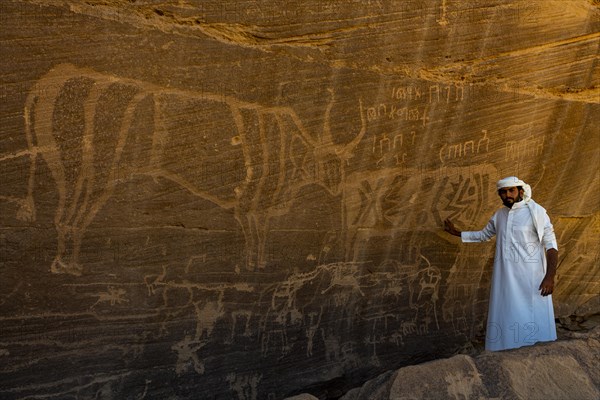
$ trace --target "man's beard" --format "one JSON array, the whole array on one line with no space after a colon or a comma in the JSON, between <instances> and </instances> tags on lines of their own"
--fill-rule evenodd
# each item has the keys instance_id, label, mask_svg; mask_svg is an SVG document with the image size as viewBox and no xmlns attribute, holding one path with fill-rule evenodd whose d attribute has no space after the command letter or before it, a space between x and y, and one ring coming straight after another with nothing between
<instances>
[{"instance_id":1,"label":"man's beard","mask_svg":"<svg viewBox=\"0 0 600 400\"><path fill-rule=\"evenodd\" d=\"M524 199L520 196L522 195L518 195L516 199L508 198L507 196L507 198L503 200L503 204L511 209L515 202L516 203L521 201Z\"/></svg>"}]
</instances>

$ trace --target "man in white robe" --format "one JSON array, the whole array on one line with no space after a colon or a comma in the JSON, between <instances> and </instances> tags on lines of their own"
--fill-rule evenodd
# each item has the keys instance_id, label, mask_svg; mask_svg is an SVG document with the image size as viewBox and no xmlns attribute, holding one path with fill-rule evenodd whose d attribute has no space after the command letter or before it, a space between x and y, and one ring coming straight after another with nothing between
<instances>
[{"instance_id":1,"label":"man in white robe","mask_svg":"<svg viewBox=\"0 0 600 400\"><path fill-rule=\"evenodd\" d=\"M531 199L531 188L524 182L515 177L508 177L497 182L498 193L504 206L495 213L483 230L459 232L449 219L445 221L445 231L461 238L463 242L486 242L496 235L496 245L489 306L485 348L491 351L496 351L530 345L540 341L552 341L556 339L556 330L552 300L554 281L558 260L558 249L553 227L545 209Z\"/></svg>"}]
</instances>

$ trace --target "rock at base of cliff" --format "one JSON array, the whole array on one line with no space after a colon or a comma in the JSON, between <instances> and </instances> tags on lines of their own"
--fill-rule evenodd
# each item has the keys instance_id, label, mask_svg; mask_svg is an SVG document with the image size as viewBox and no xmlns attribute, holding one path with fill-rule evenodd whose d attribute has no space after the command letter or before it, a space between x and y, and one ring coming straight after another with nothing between
<instances>
[{"instance_id":1,"label":"rock at base of cliff","mask_svg":"<svg viewBox=\"0 0 600 400\"><path fill-rule=\"evenodd\" d=\"M404 367L394 372L390 372L368 382L361 387L350 391L341 399L348 400L435 399L439 398L456 399L491 399L504 398L527 399L600 399L600 326L589 333L574 335L571 339L548 343L542 343L529 347L499 352L485 352L475 357L460 355L413 366Z\"/></svg>"}]
</instances>

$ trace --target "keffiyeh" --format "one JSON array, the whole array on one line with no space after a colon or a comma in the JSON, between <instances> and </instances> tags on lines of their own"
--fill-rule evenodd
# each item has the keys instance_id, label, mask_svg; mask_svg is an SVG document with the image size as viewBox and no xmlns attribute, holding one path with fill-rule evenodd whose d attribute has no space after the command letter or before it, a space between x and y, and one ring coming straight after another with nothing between
<instances>
[{"instance_id":1,"label":"keffiyeh","mask_svg":"<svg viewBox=\"0 0 600 400\"><path fill-rule=\"evenodd\" d=\"M532 217L540 242L542 241L544 223L545 209L532 200L532 191L530 185L529 185L515 176L511 176L500 180L497 183L497 189L508 187L515 187L522 186L524 191L523 200L530 210Z\"/></svg>"},{"instance_id":2,"label":"keffiyeh","mask_svg":"<svg viewBox=\"0 0 600 400\"><path fill-rule=\"evenodd\" d=\"M497 189L508 187L515 187L519 186L523 187L524 191L524 196L523 200L528 203L531 199L532 195L531 186L526 183L518 178L514 176L510 176L500 180L497 183Z\"/></svg>"}]
</instances>

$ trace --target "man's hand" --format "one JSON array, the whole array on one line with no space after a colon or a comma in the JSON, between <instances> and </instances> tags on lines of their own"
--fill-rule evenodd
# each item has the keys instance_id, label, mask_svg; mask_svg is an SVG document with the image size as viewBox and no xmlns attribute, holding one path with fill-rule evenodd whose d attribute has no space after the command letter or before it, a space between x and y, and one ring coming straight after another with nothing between
<instances>
[{"instance_id":1,"label":"man's hand","mask_svg":"<svg viewBox=\"0 0 600 400\"><path fill-rule=\"evenodd\" d=\"M546 274L539 287L542 296L546 296L553 293L554 285L554 280L558 263L558 252L555 248L551 248L546 251L547 266L547 270Z\"/></svg>"},{"instance_id":2,"label":"man's hand","mask_svg":"<svg viewBox=\"0 0 600 400\"><path fill-rule=\"evenodd\" d=\"M452 235L461 237L461 232L457 229L456 228L452 222L448 219L447 218L444 222L444 230Z\"/></svg>"},{"instance_id":3,"label":"man's hand","mask_svg":"<svg viewBox=\"0 0 600 400\"><path fill-rule=\"evenodd\" d=\"M539 290L541 290L541 296L545 296L549 295L553 293L554 285L554 277L552 276L546 275L542 281L539 287Z\"/></svg>"}]
</instances>

